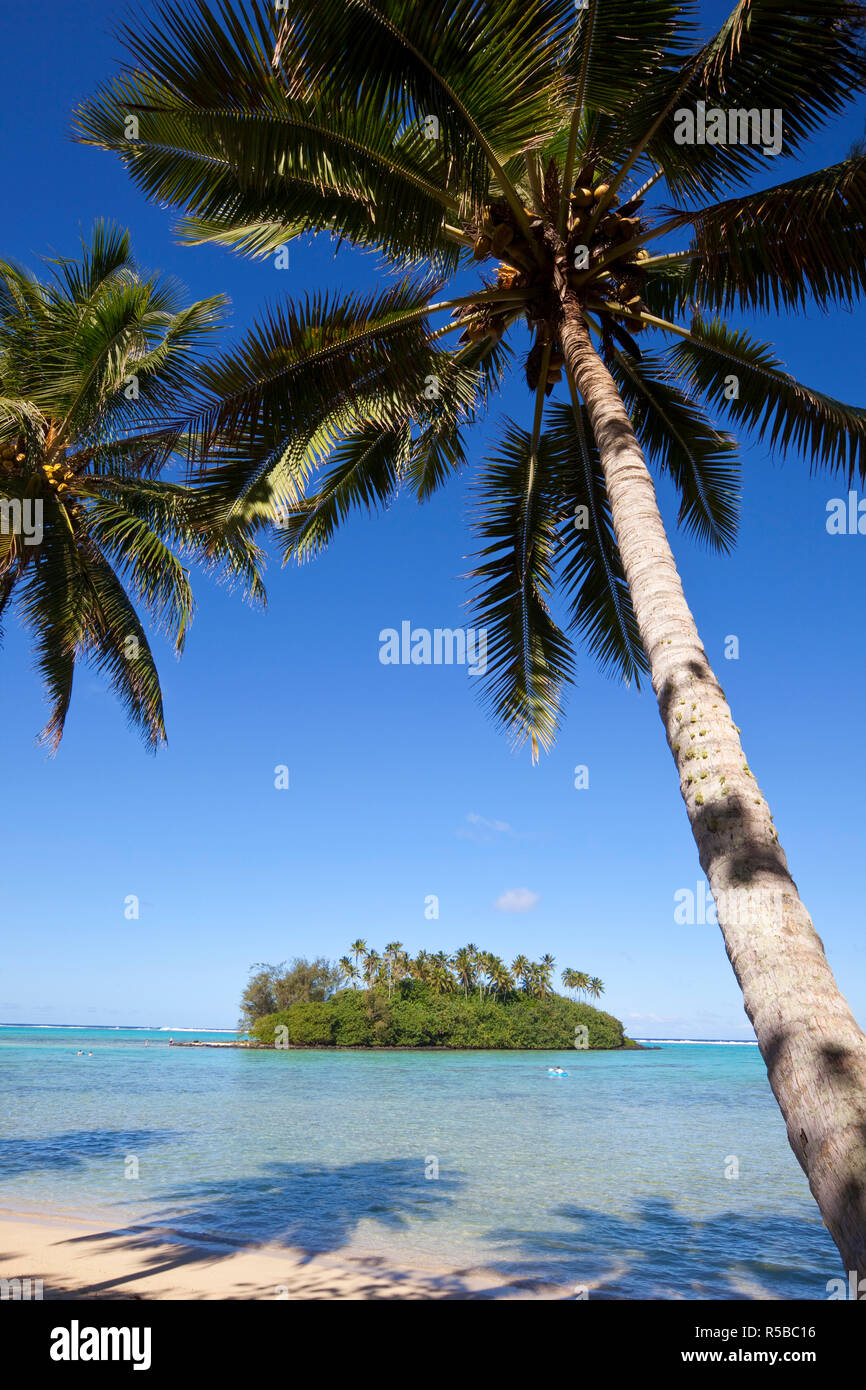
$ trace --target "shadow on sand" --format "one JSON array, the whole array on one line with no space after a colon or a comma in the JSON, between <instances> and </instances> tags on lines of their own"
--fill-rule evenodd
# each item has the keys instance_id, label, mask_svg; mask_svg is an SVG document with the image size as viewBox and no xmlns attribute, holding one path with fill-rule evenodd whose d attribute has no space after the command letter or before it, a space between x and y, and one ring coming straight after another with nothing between
<instances>
[{"instance_id":1,"label":"shadow on sand","mask_svg":"<svg viewBox=\"0 0 866 1390\"><path fill-rule=\"evenodd\" d=\"M167 1275L206 1260L210 1268L231 1257L260 1249L291 1254L292 1298L503 1298L538 1294L563 1301L587 1295L591 1299L827 1299L826 1281L840 1274L840 1257L820 1221L760 1214L723 1213L700 1221L683 1214L666 1198L643 1199L625 1216L559 1203L537 1213L530 1227L496 1229L488 1233L489 1256L462 1270L399 1272L385 1256L358 1256L351 1247L363 1221L396 1233L411 1224L434 1222L451 1210L465 1180L457 1174L427 1182L419 1160L396 1159L333 1165L273 1162L252 1177L197 1183L166 1194L144 1224L73 1238L67 1243L96 1242L102 1251L130 1254L129 1275L111 1277L82 1291L56 1289L51 1297L136 1297L123 1287L143 1275ZM358 1276L350 1294L321 1262L334 1254ZM274 1298L272 1281L240 1283L231 1297Z\"/></svg>"}]
</instances>

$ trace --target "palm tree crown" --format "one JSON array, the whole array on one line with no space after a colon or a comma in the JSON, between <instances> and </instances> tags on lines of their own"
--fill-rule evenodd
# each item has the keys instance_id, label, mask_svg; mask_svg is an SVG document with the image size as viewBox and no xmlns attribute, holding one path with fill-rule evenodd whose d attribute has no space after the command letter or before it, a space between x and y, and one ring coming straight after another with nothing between
<instances>
[{"instance_id":1,"label":"palm tree crown","mask_svg":"<svg viewBox=\"0 0 866 1390\"><path fill-rule=\"evenodd\" d=\"M579 8L570 0L287 0L286 5L163 1L153 26L138 20L122 34L135 64L77 112L79 138L115 151L147 195L185 210L183 237L264 257L303 233L322 232L382 253L401 278L367 297L315 296L271 313L208 372L209 400L197 420L199 449L217 493L256 524L287 516L279 534L285 557L303 560L324 548L352 509L385 505L400 486L426 499L466 462L465 432L497 388L526 326L525 379L534 399L528 428L509 421L473 489L480 549L474 570L475 620L491 633L487 694L492 709L516 737L547 748L555 735L564 684L574 675L573 644L548 607L557 583L576 631L605 668L637 684L648 667L611 521L594 428L568 370L564 397L543 405L564 374L559 308L565 293L574 297L622 394L644 452L680 493L680 523L706 545L725 551L735 539L739 494L737 446L712 418L714 408L778 446L807 449L814 462L866 477L866 414L792 380L771 348L721 320L722 309L848 303L866 284L866 158L862 153L758 193L730 194L767 164L760 143L678 143L676 112L706 105L783 110L785 154L792 154L863 85L862 8L851 0L810 0L786 9L773 0L741 0L717 33L699 43L687 0L600 0ZM476 263L483 272L477 291L443 298L445 280Z\"/></svg>"},{"instance_id":2,"label":"palm tree crown","mask_svg":"<svg viewBox=\"0 0 866 1390\"><path fill-rule=\"evenodd\" d=\"M0 537L0 616L12 606L35 637L36 660L51 708L43 739L56 750L68 713L77 661L89 660L102 672L149 745L165 739L162 698L155 661L135 605L137 601L181 652L194 605L185 558L197 559L243 582L249 594L262 598L257 549L237 518L227 523L196 491L158 477L179 442L178 410L196 380L198 352L219 322L220 296L185 306L175 284L140 275L131 258L127 232L97 223L80 260L54 259L47 282L10 263L0 263L0 498L6 516L16 506L36 507L41 526L30 538L4 525Z\"/></svg>"}]
</instances>

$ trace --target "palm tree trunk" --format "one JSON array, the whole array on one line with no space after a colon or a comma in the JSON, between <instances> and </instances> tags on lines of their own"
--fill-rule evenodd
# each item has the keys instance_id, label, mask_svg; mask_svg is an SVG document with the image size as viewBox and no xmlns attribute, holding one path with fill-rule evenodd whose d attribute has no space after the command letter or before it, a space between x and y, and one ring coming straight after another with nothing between
<instances>
[{"instance_id":1,"label":"palm tree trunk","mask_svg":"<svg viewBox=\"0 0 866 1390\"><path fill-rule=\"evenodd\" d=\"M821 941L798 894L766 802L748 766L724 693L711 669L686 600L659 511L653 483L616 384L593 348L578 302L571 292L561 289L561 339L567 366L587 409L600 454L616 536L667 739L680 776L680 785L702 866L714 896L721 930L793 1149L847 1269L866 1278L866 1041L830 971Z\"/></svg>"}]
</instances>

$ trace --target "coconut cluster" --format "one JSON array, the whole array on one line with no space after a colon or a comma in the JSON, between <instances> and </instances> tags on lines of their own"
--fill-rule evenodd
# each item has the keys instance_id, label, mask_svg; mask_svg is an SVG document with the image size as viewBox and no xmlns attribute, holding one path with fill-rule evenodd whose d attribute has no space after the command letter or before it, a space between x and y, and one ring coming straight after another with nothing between
<instances>
[{"instance_id":1,"label":"coconut cluster","mask_svg":"<svg viewBox=\"0 0 866 1390\"><path fill-rule=\"evenodd\" d=\"M594 179L592 169L583 169L570 194L564 256L561 247L557 261L565 270L567 282L582 301L589 299L631 335L646 327L632 316L645 310L641 292L647 253L640 248L594 271L599 260L640 235L639 199L618 208L616 195L611 196L609 184ZM554 289L554 252L542 218L524 207L528 238L509 203L502 198L485 207L480 218L466 225L465 231L473 240L474 257L481 262L491 259L499 261L494 284L501 289L528 289L527 302L520 307L536 337L526 363L527 382L532 390L538 385L546 348L549 352L545 386L549 392L561 379L565 360L554 329L558 307ZM460 344L479 343L488 338L498 342L508 325L501 306L481 303L458 308L454 315L463 328Z\"/></svg>"},{"instance_id":2,"label":"coconut cluster","mask_svg":"<svg viewBox=\"0 0 866 1390\"><path fill-rule=\"evenodd\" d=\"M69 468L63 461L43 464L42 471L49 485L61 498L75 490L76 475L73 469Z\"/></svg>"},{"instance_id":3,"label":"coconut cluster","mask_svg":"<svg viewBox=\"0 0 866 1390\"><path fill-rule=\"evenodd\" d=\"M26 461L25 439L19 436L16 440L0 443L0 468L14 472Z\"/></svg>"},{"instance_id":4,"label":"coconut cluster","mask_svg":"<svg viewBox=\"0 0 866 1390\"><path fill-rule=\"evenodd\" d=\"M613 262L608 270L603 269L588 280L586 270L591 271L594 262L638 236L642 229L641 219L635 215L643 200L635 200L617 210L618 198L609 196L609 184L602 182L590 187L579 180L572 192L569 207L570 212L567 245L568 283L577 291L591 292L593 298L603 300L613 317L621 317L630 333L640 332L647 326L615 311L618 307L633 315L647 310L641 295L644 272L642 262L648 259L648 253L642 248ZM588 248L589 264L585 271L577 268L575 261L581 246ZM598 203L606 202L605 214L597 218Z\"/></svg>"}]
</instances>

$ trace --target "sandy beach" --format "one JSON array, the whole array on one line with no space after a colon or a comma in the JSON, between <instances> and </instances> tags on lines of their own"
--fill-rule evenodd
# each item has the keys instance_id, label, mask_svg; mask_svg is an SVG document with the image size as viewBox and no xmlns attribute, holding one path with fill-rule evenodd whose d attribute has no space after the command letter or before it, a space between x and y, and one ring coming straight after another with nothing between
<instances>
[{"instance_id":1,"label":"sandy beach","mask_svg":"<svg viewBox=\"0 0 866 1390\"><path fill-rule=\"evenodd\" d=\"M530 1281L509 1283L497 1273L481 1269L423 1270L396 1266L380 1255L337 1257L272 1246L241 1249L209 1243L193 1243L171 1234L138 1227L118 1227L0 1212L0 1279L41 1279L43 1299L279 1300L362 1300L563 1299L569 1292L551 1285L533 1285Z\"/></svg>"}]
</instances>

